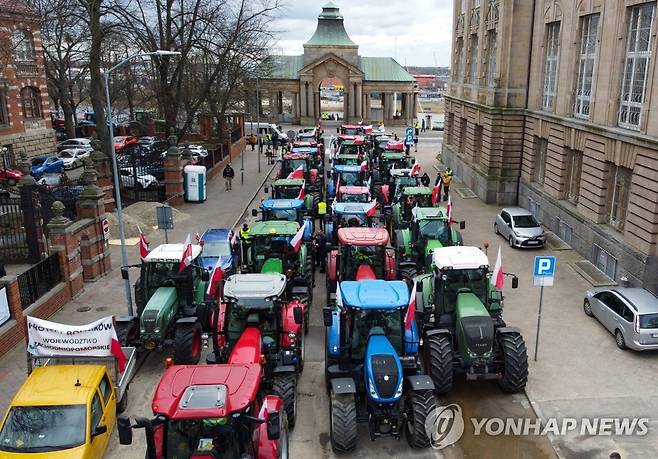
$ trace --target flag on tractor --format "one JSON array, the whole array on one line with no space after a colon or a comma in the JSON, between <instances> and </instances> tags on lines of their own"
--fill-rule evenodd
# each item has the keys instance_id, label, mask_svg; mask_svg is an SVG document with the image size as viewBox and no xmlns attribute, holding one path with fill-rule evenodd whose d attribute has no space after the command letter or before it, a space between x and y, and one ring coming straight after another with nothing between
<instances>
[{"instance_id":1,"label":"flag on tractor","mask_svg":"<svg viewBox=\"0 0 658 459\"><path fill-rule=\"evenodd\" d=\"M201 236L199 232L197 230L195 233L195 239L197 243L199 243L201 239Z\"/></svg>"},{"instance_id":2,"label":"flag on tractor","mask_svg":"<svg viewBox=\"0 0 658 459\"><path fill-rule=\"evenodd\" d=\"M334 196L337 197L338 197L339 190L341 185L340 177L338 177L337 180Z\"/></svg>"},{"instance_id":3,"label":"flag on tractor","mask_svg":"<svg viewBox=\"0 0 658 459\"><path fill-rule=\"evenodd\" d=\"M409 177L410 176L418 175L421 169L420 165L416 160L413 165L409 173Z\"/></svg>"},{"instance_id":4,"label":"flag on tractor","mask_svg":"<svg viewBox=\"0 0 658 459\"><path fill-rule=\"evenodd\" d=\"M298 252L302 242L303 236L307 224L306 220L299 230L295 235L290 241L290 245L292 246L295 253Z\"/></svg>"},{"instance_id":5,"label":"flag on tractor","mask_svg":"<svg viewBox=\"0 0 658 459\"><path fill-rule=\"evenodd\" d=\"M217 300L221 300L222 294L222 282L224 273L220 265L220 259L218 259L216 263L211 272L208 287L206 292L208 296Z\"/></svg>"},{"instance_id":6,"label":"flag on tractor","mask_svg":"<svg viewBox=\"0 0 658 459\"><path fill-rule=\"evenodd\" d=\"M406 314L405 319L405 330L411 329L411 324L415 318L416 300L416 283L414 282L413 288L410 296L409 303Z\"/></svg>"},{"instance_id":7,"label":"flag on tractor","mask_svg":"<svg viewBox=\"0 0 658 459\"><path fill-rule=\"evenodd\" d=\"M112 330L112 334L110 350L112 354L116 357L119 371L122 373L124 372L126 367L127 361L125 354L122 349L116 333L116 331L113 326Z\"/></svg>"},{"instance_id":8,"label":"flag on tractor","mask_svg":"<svg viewBox=\"0 0 658 459\"><path fill-rule=\"evenodd\" d=\"M140 257L143 261L147 257L150 252L149 246L149 242L139 226L138 227L139 235Z\"/></svg>"},{"instance_id":9,"label":"flag on tractor","mask_svg":"<svg viewBox=\"0 0 658 459\"><path fill-rule=\"evenodd\" d=\"M231 229L229 237L231 246L232 245L235 245L237 242L238 237L237 233L232 230Z\"/></svg>"},{"instance_id":10,"label":"flag on tractor","mask_svg":"<svg viewBox=\"0 0 658 459\"><path fill-rule=\"evenodd\" d=\"M301 200L305 199L305 181L304 181L298 194L297 199L301 199Z\"/></svg>"},{"instance_id":11,"label":"flag on tractor","mask_svg":"<svg viewBox=\"0 0 658 459\"><path fill-rule=\"evenodd\" d=\"M290 179L300 179L304 178L304 170L303 165L300 165L300 166L290 173L287 178Z\"/></svg>"},{"instance_id":12,"label":"flag on tractor","mask_svg":"<svg viewBox=\"0 0 658 459\"><path fill-rule=\"evenodd\" d=\"M179 265L179 272L183 272L192 262L192 245L190 235L188 234L186 239L184 243L184 248Z\"/></svg>"},{"instance_id":13,"label":"flag on tractor","mask_svg":"<svg viewBox=\"0 0 658 459\"><path fill-rule=\"evenodd\" d=\"M439 184L438 184L434 186L431 198L431 202L433 206L440 200L441 189L441 185L439 181Z\"/></svg>"},{"instance_id":14,"label":"flag on tractor","mask_svg":"<svg viewBox=\"0 0 658 459\"><path fill-rule=\"evenodd\" d=\"M450 195L449 197L448 195L447 210L448 223L450 226L453 222L452 213L452 207Z\"/></svg>"},{"instance_id":15,"label":"flag on tractor","mask_svg":"<svg viewBox=\"0 0 658 459\"><path fill-rule=\"evenodd\" d=\"M367 160L365 160L360 164L360 168L361 172L366 172L367 170L368 163Z\"/></svg>"},{"instance_id":16,"label":"flag on tractor","mask_svg":"<svg viewBox=\"0 0 658 459\"><path fill-rule=\"evenodd\" d=\"M370 205L365 209L365 212L366 216L370 217L374 216L377 210L378 204L378 203L376 199L372 201L371 201Z\"/></svg>"},{"instance_id":17,"label":"flag on tractor","mask_svg":"<svg viewBox=\"0 0 658 459\"><path fill-rule=\"evenodd\" d=\"M502 289L503 287L504 275L502 263L501 247L499 246L497 257L492 276L491 275L490 281L491 285L497 289Z\"/></svg>"}]
</instances>

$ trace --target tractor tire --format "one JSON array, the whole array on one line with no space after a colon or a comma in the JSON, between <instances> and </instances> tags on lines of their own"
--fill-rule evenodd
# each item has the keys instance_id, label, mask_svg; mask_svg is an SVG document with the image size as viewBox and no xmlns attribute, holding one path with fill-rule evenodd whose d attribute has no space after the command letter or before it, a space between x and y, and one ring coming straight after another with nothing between
<instances>
[{"instance_id":1,"label":"tractor tire","mask_svg":"<svg viewBox=\"0 0 658 459\"><path fill-rule=\"evenodd\" d=\"M450 335L437 335L426 338L425 344L426 350L426 355L425 359L428 372L435 386L436 393L440 395L449 393L452 388L453 382L453 358L452 341Z\"/></svg>"},{"instance_id":2,"label":"tractor tire","mask_svg":"<svg viewBox=\"0 0 658 459\"><path fill-rule=\"evenodd\" d=\"M431 439L427 434L425 426L427 419L438 405L436 398L430 389L425 391L414 391L410 392L406 400L407 406L407 420L405 432L407 441L410 446L414 448L425 448L429 446Z\"/></svg>"},{"instance_id":3,"label":"tractor tire","mask_svg":"<svg viewBox=\"0 0 658 459\"><path fill-rule=\"evenodd\" d=\"M306 306L305 310L304 319L304 324L303 329L305 334L307 334L309 329L310 311L310 303L311 299L309 294L301 294L293 296Z\"/></svg>"},{"instance_id":4,"label":"tractor tire","mask_svg":"<svg viewBox=\"0 0 658 459\"><path fill-rule=\"evenodd\" d=\"M318 205L321 200L319 192L313 192L309 194L311 194L312 198L313 207L311 215L312 215L314 220L318 218Z\"/></svg>"},{"instance_id":5,"label":"tractor tire","mask_svg":"<svg viewBox=\"0 0 658 459\"><path fill-rule=\"evenodd\" d=\"M302 332L299 337L297 337L298 346L298 350L297 354L298 360L297 371L299 375L303 372L305 360L305 336L307 333L308 328L307 323L308 319L305 317L303 321L304 323L302 327Z\"/></svg>"},{"instance_id":6,"label":"tractor tire","mask_svg":"<svg viewBox=\"0 0 658 459\"><path fill-rule=\"evenodd\" d=\"M198 322L193 324L185 324L177 325L175 329L173 348L173 359L176 364L197 365L201 355L201 341L202 327Z\"/></svg>"},{"instance_id":7,"label":"tractor tire","mask_svg":"<svg viewBox=\"0 0 658 459\"><path fill-rule=\"evenodd\" d=\"M124 412L127 408L128 403L129 385L128 385L125 390L123 396L120 400L117 401L116 406L116 410L117 414Z\"/></svg>"},{"instance_id":8,"label":"tractor tire","mask_svg":"<svg viewBox=\"0 0 658 459\"><path fill-rule=\"evenodd\" d=\"M357 426L356 407L354 394L337 394L330 392L330 431L331 445L334 452L339 453L345 453L354 450L357 444Z\"/></svg>"},{"instance_id":9,"label":"tractor tire","mask_svg":"<svg viewBox=\"0 0 658 459\"><path fill-rule=\"evenodd\" d=\"M136 322L118 322L115 326L115 330L117 335L117 339L122 347L130 346L132 343L138 339L139 332L135 323Z\"/></svg>"},{"instance_id":10,"label":"tractor tire","mask_svg":"<svg viewBox=\"0 0 658 459\"><path fill-rule=\"evenodd\" d=\"M279 396L283 401L283 405L287 415L289 425L290 429L294 428L296 420L297 400L297 378L295 374L291 373L275 375L273 379L272 388L273 393Z\"/></svg>"},{"instance_id":11,"label":"tractor tire","mask_svg":"<svg viewBox=\"0 0 658 459\"><path fill-rule=\"evenodd\" d=\"M384 205L384 198L382 190L382 186L381 184L377 184L373 186L373 190L372 195L375 199L383 205Z\"/></svg>"},{"instance_id":12,"label":"tractor tire","mask_svg":"<svg viewBox=\"0 0 658 459\"><path fill-rule=\"evenodd\" d=\"M277 459L289 459L290 455L289 450L289 425L287 417L285 410L282 410L280 414L281 424L280 437L278 441L277 448Z\"/></svg>"},{"instance_id":13,"label":"tractor tire","mask_svg":"<svg viewBox=\"0 0 658 459\"><path fill-rule=\"evenodd\" d=\"M499 381L499 386L506 392L514 393L522 391L526 385L528 377L528 364L527 349L522 336L518 333L503 333L498 338L503 356L504 366L502 377Z\"/></svg>"},{"instance_id":14,"label":"tractor tire","mask_svg":"<svg viewBox=\"0 0 658 459\"><path fill-rule=\"evenodd\" d=\"M413 285L414 279L418 274L417 268L413 266L405 266L398 269L398 274L400 279L409 285Z\"/></svg>"}]
</instances>

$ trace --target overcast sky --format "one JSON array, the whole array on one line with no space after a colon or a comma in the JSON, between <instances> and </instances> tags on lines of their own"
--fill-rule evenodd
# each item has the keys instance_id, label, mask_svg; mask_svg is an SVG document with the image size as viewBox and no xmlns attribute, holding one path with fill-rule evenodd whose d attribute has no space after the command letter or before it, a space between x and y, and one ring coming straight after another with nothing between
<instances>
[{"instance_id":1,"label":"overcast sky","mask_svg":"<svg viewBox=\"0 0 658 459\"><path fill-rule=\"evenodd\" d=\"M345 29L355 43L359 45L360 56L383 57L388 56L397 58L400 64L427 66L449 66L450 57L452 22L452 0L333 0L344 17ZM318 15L328 0L284 0L285 4L279 13L280 18L272 23L279 37L274 54L303 54L303 43L310 39L316 27Z\"/></svg>"}]
</instances>

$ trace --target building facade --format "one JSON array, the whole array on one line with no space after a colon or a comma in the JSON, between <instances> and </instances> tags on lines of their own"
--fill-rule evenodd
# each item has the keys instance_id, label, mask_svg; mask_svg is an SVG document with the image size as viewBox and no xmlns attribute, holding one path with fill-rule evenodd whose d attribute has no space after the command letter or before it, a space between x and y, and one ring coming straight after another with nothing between
<instances>
[{"instance_id":1,"label":"building facade","mask_svg":"<svg viewBox=\"0 0 658 459\"><path fill-rule=\"evenodd\" d=\"M0 159L0 166L4 161L10 165L15 165L19 154L24 151L30 156L53 152L55 138L51 123L44 59L39 28L40 18L24 3L14 0L0 0L0 148L7 147L7 154Z\"/></svg>"},{"instance_id":2,"label":"building facade","mask_svg":"<svg viewBox=\"0 0 658 459\"><path fill-rule=\"evenodd\" d=\"M658 293L658 89L656 69L656 31L658 26L656 1L636 0L458 0L454 1L453 70L446 111L446 136L443 148L444 160L480 198L490 203L521 205L530 209L541 222L613 280L628 278L632 285L641 285Z\"/></svg>"}]
</instances>

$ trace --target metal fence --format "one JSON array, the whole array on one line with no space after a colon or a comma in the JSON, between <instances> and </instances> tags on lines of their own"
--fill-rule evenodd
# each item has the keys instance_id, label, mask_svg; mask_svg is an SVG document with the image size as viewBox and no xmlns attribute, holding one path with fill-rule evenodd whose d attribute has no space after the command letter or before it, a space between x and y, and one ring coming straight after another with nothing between
<instances>
[{"instance_id":1,"label":"metal fence","mask_svg":"<svg viewBox=\"0 0 658 459\"><path fill-rule=\"evenodd\" d=\"M84 188L84 184L82 179L70 180L63 184L55 186L51 186L43 185L38 188L38 199L40 206L40 210L43 221L43 230L48 235L48 230L47 225L53 217L52 208L52 204L56 201L61 201L64 205L64 216L72 220L77 220L77 211L76 204Z\"/></svg>"},{"instance_id":2,"label":"metal fence","mask_svg":"<svg viewBox=\"0 0 658 459\"><path fill-rule=\"evenodd\" d=\"M21 209L21 201L20 197L8 197L5 195L0 195L0 260L7 262L24 262L28 257L28 244L23 221L23 213Z\"/></svg>"},{"instance_id":3,"label":"metal fence","mask_svg":"<svg viewBox=\"0 0 658 459\"><path fill-rule=\"evenodd\" d=\"M120 190L122 199L125 205L140 201L163 202L166 198L164 161L161 151L147 149L136 145L137 146L126 147L118 158Z\"/></svg>"},{"instance_id":4,"label":"metal fence","mask_svg":"<svg viewBox=\"0 0 658 459\"><path fill-rule=\"evenodd\" d=\"M17 280L19 288L22 308L25 309L31 305L48 292L56 285L61 282L62 278L59 262L59 254L55 253L34 265L29 269L18 276Z\"/></svg>"}]
</instances>

